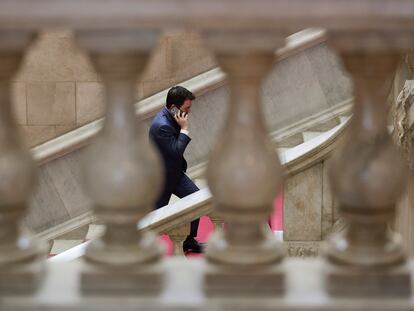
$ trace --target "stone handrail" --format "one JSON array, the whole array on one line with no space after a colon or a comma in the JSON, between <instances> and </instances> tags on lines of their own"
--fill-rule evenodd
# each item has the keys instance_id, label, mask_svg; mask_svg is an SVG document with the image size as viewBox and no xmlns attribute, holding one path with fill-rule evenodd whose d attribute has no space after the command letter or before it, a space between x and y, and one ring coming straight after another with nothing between
<instances>
[{"instance_id":1,"label":"stone handrail","mask_svg":"<svg viewBox=\"0 0 414 311\"><path fill-rule=\"evenodd\" d=\"M32 148L32 153L36 161L40 165L63 156L80 148L88 144L96 135L102 127L103 119L99 119L90 123L80 127L47 142ZM276 51L277 58L280 60L296 54L308 48L326 41L326 35L325 31L320 29L310 28L294 34L288 37L286 41L286 46ZM225 84L226 76L218 67L208 71L186 81L180 84L192 91L196 96L200 96ZM168 90L164 90L135 104L136 112L141 118L146 119L152 117L163 107Z\"/></svg>"},{"instance_id":2,"label":"stone handrail","mask_svg":"<svg viewBox=\"0 0 414 311\"><path fill-rule=\"evenodd\" d=\"M0 5L0 27L4 28L27 29L40 29L64 26L72 29L91 28L99 29L118 28L126 29L137 28L156 28L177 27L186 28L254 30L275 29L301 29L311 26L317 26L336 30L347 29L360 30L364 29L401 30L414 30L414 3L410 0L342 0L338 1L324 0L260 0L253 6L249 0L212 0L208 1L200 0L155 0L151 1L141 0L130 1L126 0L90 0L86 2L82 0L36 0L1 0Z\"/></svg>"},{"instance_id":3,"label":"stone handrail","mask_svg":"<svg viewBox=\"0 0 414 311\"><path fill-rule=\"evenodd\" d=\"M328 118L332 118L333 115L349 114L352 104L353 99L349 99L333 107L321 112L322 113L304 119L299 122L291 124L288 126L270 133L269 135L274 143L276 144L288 136L294 131L296 133L307 130L311 124L317 124L318 122L322 122ZM316 156L318 160L323 153L323 152L328 153L332 150L331 148L325 149L308 154L310 155L304 154L298 160L295 155L294 159L290 156L294 154L290 150L302 150L298 145L298 149L292 147L291 149L286 152L279 153L282 163L286 165L287 172L292 175L310 166L314 163L313 156ZM205 170L207 166L207 162L203 162L190 168L187 173L192 179L203 178ZM286 156L288 157L289 161L284 162L282 158ZM300 146L309 146L306 144L300 144ZM325 137L323 134L321 137Z\"/></svg>"},{"instance_id":4,"label":"stone handrail","mask_svg":"<svg viewBox=\"0 0 414 311\"><path fill-rule=\"evenodd\" d=\"M139 228L144 230L148 229L158 233L167 233L176 228L187 224L193 220L205 215L209 215L213 212L212 197L207 187L172 204L149 213L139 224ZM349 121L347 121L326 132L304 143L283 152L279 154L281 162L286 169L288 175L293 175L325 159L337 144ZM77 246L73 249L70 249L52 258L53 261L70 260L75 259L82 256L87 244L86 242L81 246Z\"/></svg>"}]
</instances>

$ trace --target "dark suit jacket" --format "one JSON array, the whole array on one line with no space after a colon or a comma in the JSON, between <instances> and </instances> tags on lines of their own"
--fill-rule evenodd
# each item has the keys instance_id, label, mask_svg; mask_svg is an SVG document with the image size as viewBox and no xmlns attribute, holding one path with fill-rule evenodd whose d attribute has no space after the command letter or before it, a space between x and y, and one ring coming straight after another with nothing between
<instances>
[{"instance_id":1,"label":"dark suit jacket","mask_svg":"<svg viewBox=\"0 0 414 311\"><path fill-rule=\"evenodd\" d=\"M163 192L172 192L180 179L182 173L186 171L187 167L187 163L183 155L186 148L191 139L190 137L180 132L180 127L169 112L167 108L164 107L155 117L152 121L150 128L149 135L160 151L164 163L165 171L165 183Z\"/></svg>"}]
</instances>

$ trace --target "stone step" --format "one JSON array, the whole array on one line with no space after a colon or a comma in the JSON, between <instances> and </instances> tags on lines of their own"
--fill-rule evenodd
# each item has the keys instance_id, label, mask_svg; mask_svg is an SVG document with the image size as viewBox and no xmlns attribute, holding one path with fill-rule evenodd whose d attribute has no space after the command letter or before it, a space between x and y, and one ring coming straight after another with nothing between
<instances>
[{"instance_id":1,"label":"stone step","mask_svg":"<svg viewBox=\"0 0 414 311\"><path fill-rule=\"evenodd\" d=\"M307 129L307 131L314 132L324 132L328 131L336 126L340 124L340 118L338 117L333 117L333 118L320 123Z\"/></svg>"},{"instance_id":2,"label":"stone step","mask_svg":"<svg viewBox=\"0 0 414 311\"><path fill-rule=\"evenodd\" d=\"M339 117L340 121L341 124L345 122L349 119L349 116L341 116Z\"/></svg>"},{"instance_id":3,"label":"stone step","mask_svg":"<svg viewBox=\"0 0 414 311\"><path fill-rule=\"evenodd\" d=\"M83 225L67 233L60 235L55 238L55 240L81 240L85 238L89 229L89 225Z\"/></svg>"},{"instance_id":4,"label":"stone step","mask_svg":"<svg viewBox=\"0 0 414 311\"><path fill-rule=\"evenodd\" d=\"M53 256L61 253L78 245L84 242L84 240L68 240L70 239L64 240L57 239L53 241L51 249L49 253L50 256Z\"/></svg>"},{"instance_id":5,"label":"stone step","mask_svg":"<svg viewBox=\"0 0 414 311\"><path fill-rule=\"evenodd\" d=\"M288 150L292 148L279 148L277 149L279 156L283 154Z\"/></svg>"},{"instance_id":6,"label":"stone step","mask_svg":"<svg viewBox=\"0 0 414 311\"><path fill-rule=\"evenodd\" d=\"M77 230L76 238L70 238L75 235L64 235L53 240L51 248L49 252L50 256L56 255L71 248L83 243L84 241L97 239L103 235L105 231L105 226L98 224L91 224L87 226L86 231L82 226L82 230Z\"/></svg>"},{"instance_id":7,"label":"stone step","mask_svg":"<svg viewBox=\"0 0 414 311\"><path fill-rule=\"evenodd\" d=\"M92 240L97 238L103 235L105 231L105 226L100 224L90 224L89 227L89 229L85 238L85 240Z\"/></svg>"},{"instance_id":8,"label":"stone step","mask_svg":"<svg viewBox=\"0 0 414 311\"><path fill-rule=\"evenodd\" d=\"M201 189L207 186L207 180L203 178L198 178L194 180L194 183Z\"/></svg>"},{"instance_id":9,"label":"stone step","mask_svg":"<svg viewBox=\"0 0 414 311\"><path fill-rule=\"evenodd\" d=\"M274 231L274 234L277 240L281 242L283 242L283 231L281 230L278 230Z\"/></svg>"},{"instance_id":10,"label":"stone step","mask_svg":"<svg viewBox=\"0 0 414 311\"><path fill-rule=\"evenodd\" d=\"M280 141L276 142L278 149L287 148L291 148L303 143L304 142L302 133L298 133L294 135L286 138Z\"/></svg>"},{"instance_id":11,"label":"stone step","mask_svg":"<svg viewBox=\"0 0 414 311\"><path fill-rule=\"evenodd\" d=\"M321 135L324 132L316 131L307 131L302 133L304 141L305 142L306 142Z\"/></svg>"}]
</instances>

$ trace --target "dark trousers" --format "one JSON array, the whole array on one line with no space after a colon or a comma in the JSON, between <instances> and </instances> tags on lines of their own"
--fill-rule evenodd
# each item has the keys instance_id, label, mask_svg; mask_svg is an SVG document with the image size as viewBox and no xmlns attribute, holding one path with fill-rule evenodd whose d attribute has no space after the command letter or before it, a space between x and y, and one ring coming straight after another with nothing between
<instances>
[{"instance_id":1,"label":"dark trousers","mask_svg":"<svg viewBox=\"0 0 414 311\"><path fill-rule=\"evenodd\" d=\"M193 193L198 191L199 189L194 183L186 174L182 173L182 174L177 184L173 190L166 189L159 198L156 203L156 209L160 208L168 204L172 194L173 194L180 198L180 199ZM190 232L189 237L196 238L199 224L199 218L191 222L191 228Z\"/></svg>"}]
</instances>

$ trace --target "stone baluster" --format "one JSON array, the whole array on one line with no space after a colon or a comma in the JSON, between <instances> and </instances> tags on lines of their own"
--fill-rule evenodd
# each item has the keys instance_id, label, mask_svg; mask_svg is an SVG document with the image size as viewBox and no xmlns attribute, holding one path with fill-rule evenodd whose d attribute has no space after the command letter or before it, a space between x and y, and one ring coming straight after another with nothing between
<instances>
[{"instance_id":1,"label":"stone baluster","mask_svg":"<svg viewBox=\"0 0 414 311\"><path fill-rule=\"evenodd\" d=\"M215 213L213 211L213 213L209 215L209 217L214 226L215 230L218 230L223 228L224 224L224 222L222 218Z\"/></svg>"},{"instance_id":2,"label":"stone baluster","mask_svg":"<svg viewBox=\"0 0 414 311\"><path fill-rule=\"evenodd\" d=\"M327 261L325 268L326 285L329 292L336 295L381 296L410 295L410 274L405 263L406 259L398 236L387 225L395 219L397 199L405 188L407 167L398 153L387 130L388 112L386 101L393 75L399 60L399 52L392 47L399 48L402 41L394 40L398 36L373 34L334 34L332 42L339 51L345 66L353 79L355 104L351 124L343 144L332 160L330 177L333 193L337 197L341 216L348 225L345 230L333 236L328 242L324 251Z\"/></svg>"},{"instance_id":3,"label":"stone baluster","mask_svg":"<svg viewBox=\"0 0 414 311\"><path fill-rule=\"evenodd\" d=\"M18 31L2 31L0 33L0 291L22 292L34 290L42 276L43 264L46 257L46 250L23 236L19 227L21 220L27 209L27 203L35 184L35 167L29 151L25 148L12 112L11 89L11 82L21 63L25 50L34 38L34 32Z\"/></svg>"},{"instance_id":4,"label":"stone baluster","mask_svg":"<svg viewBox=\"0 0 414 311\"><path fill-rule=\"evenodd\" d=\"M284 286L284 274L280 266L284 252L267 225L267 221L272 211L272 202L282 187L282 169L273 145L268 135L262 113L261 92L263 79L274 63L274 52L276 47L284 44L284 38L271 33L208 32L204 34L207 43L215 53L220 66L227 74L230 86L231 97L229 105L229 111L219 139L210 157L207 172L208 183L212 193L216 215L224 220L227 226L226 230L217 230L209 240L206 255L209 264L205 280L205 285L208 295L225 295L229 293L242 294L273 294L282 290Z\"/></svg>"},{"instance_id":5,"label":"stone baluster","mask_svg":"<svg viewBox=\"0 0 414 311\"><path fill-rule=\"evenodd\" d=\"M173 254L176 256L184 256L183 247L183 243L187 236L189 231L190 231L190 223L183 225L175 228L169 231L168 234L173 244Z\"/></svg>"},{"instance_id":6,"label":"stone baluster","mask_svg":"<svg viewBox=\"0 0 414 311\"><path fill-rule=\"evenodd\" d=\"M84 163L84 178L86 191L94 203L95 213L106 226L106 231L103 237L92 242L87 249L85 256L86 263L82 276L82 287L85 292L94 291L130 291L135 293L146 292L158 292L162 284L162 267L160 263L163 250L152 233L137 231L137 224L140 219L153 209L154 202L161 186L162 176L161 163L159 157L148 141L148 134L136 116L133 104L136 100L134 94L137 77L143 70L151 50L155 44L158 35L158 31L80 31L77 35L77 42L89 52L97 71L103 79L106 93L106 115L102 132L90 148Z\"/></svg>"}]
</instances>

